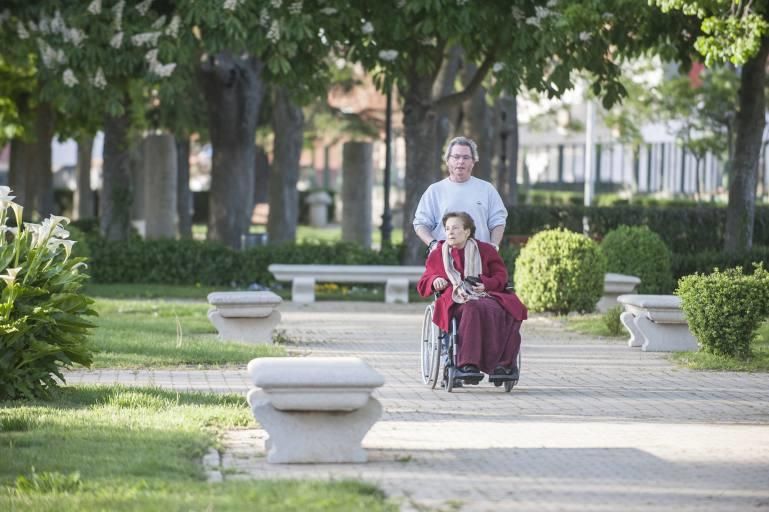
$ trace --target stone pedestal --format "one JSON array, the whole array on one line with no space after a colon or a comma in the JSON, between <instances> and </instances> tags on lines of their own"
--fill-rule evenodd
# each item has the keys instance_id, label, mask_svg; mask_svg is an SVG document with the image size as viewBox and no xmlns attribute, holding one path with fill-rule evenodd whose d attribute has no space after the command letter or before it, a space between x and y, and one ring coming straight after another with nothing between
<instances>
[{"instance_id":1,"label":"stone pedestal","mask_svg":"<svg viewBox=\"0 0 769 512\"><path fill-rule=\"evenodd\" d=\"M372 225L372 198L373 176L372 144L361 142L347 142L343 147L342 218L342 240L361 244L365 247L371 247Z\"/></svg>"},{"instance_id":2,"label":"stone pedestal","mask_svg":"<svg viewBox=\"0 0 769 512\"><path fill-rule=\"evenodd\" d=\"M212 307L208 313L208 318L217 329L220 339L226 341L238 341L257 344L267 344L272 343L272 334L281 317L280 313L276 308L283 300L277 295L268 291L259 291L251 292L239 291L237 292L214 292L208 295L208 301Z\"/></svg>"},{"instance_id":3,"label":"stone pedestal","mask_svg":"<svg viewBox=\"0 0 769 512\"><path fill-rule=\"evenodd\" d=\"M171 135L167 134L148 135L143 142L143 160L145 187L144 195L145 203L146 239L176 238L177 230L177 189L178 165L175 138Z\"/></svg>"},{"instance_id":4,"label":"stone pedestal","mask_svg":"<svg viewBox=\"0 0 769 512\"><path fill-rule=\"evenodd\" d=\"M322 190L309 193L305 201L309 206L309 217L310 225L314 227L325 227L328 223L328 207L332 201L330 194Z\"/></svg>"},{"instance_id":5,"label":"stone pedestal","mask_svg":"<svg viewBox=\"0 0 769 512\"><path fill-rule=\"evenodd\" d=\"M268 463L361 463L368 459L360 444L364 436L381 415L383 406L370 395L375 388L383 385L385 379L361 359L350 357L262 358L252 360L247 367L255 388L248 393L248 400L255 418L269 434L266 446Z\"/></svg>"},{"instance_id":6,"label":"stone pedestal","mask_svg":"<svg viewBox=\"0 0 769 512\"><path fill-rule=\"evenodd\" d=\"M640 284L640 278L635 276L612 273L606 273L604 279L604 287L603 294L596 307L597 311L603 313L618 305L617 299L620 295L636 293L636 289Z\"/></svg>"},{"instance_id":7,"label":"stone pedestal","mask_svg":"<svg viewBox=\"0 0 769 512\"><path fill-rule=\"evenodd\" d=\"M696 339L690 331L682 310L680 297L670 295L638 295L631 294L618 296L618 302L624 306L625 310L619 318L631 336L627 344L631 347L639 347L644 351L697 351L699 347Z\"/></svg>"}]
</instances>

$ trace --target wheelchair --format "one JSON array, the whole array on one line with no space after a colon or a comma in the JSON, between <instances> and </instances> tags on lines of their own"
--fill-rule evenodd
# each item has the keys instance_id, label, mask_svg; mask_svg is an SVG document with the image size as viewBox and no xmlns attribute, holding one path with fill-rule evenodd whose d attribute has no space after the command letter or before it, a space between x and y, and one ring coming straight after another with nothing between
<instances>
[{"instance_id":1,"label":"wheelchair","mask_svg":"<svg viewBox=\"0 0 769 512\"><path fill-rule=\"evenodd\" d=\"M465 384L477 384L484 379L462 377L458 375L456 361L458 339L456 318L451 318L450 331L444 332L432 322L435 304L431 303L426 307L423 319L420 343L421 369L421 376L423 383L434 389L440 381L447 392L452 392L454 388L461 387ZM505 392L510 392L519 380L495 376L488 379L497 387L503 386ZM522 367L521 350L519 350L517 357L517 366L519 370L519 376Z\"/></svg>"}]
</instances>

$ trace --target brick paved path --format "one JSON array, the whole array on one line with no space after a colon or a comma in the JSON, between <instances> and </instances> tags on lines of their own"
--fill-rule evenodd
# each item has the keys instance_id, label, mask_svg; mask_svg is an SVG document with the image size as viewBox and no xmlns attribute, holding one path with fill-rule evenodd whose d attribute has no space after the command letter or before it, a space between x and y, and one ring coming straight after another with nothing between
<instances>
[{"instance_id":1,"label":"brick paved path","mask_svg":"<svg viewBox=\"0 0 769 512\"><path fill-rule=\"evenodd\" d=\"M233 431L225 436L223 453L210 452L205 461L211 478L359 478L375 483L400 502L404 510L513 510L517 511L592 510L769 510L769 375L691 371L675 368L663 355L642 353L620 341L594 339L564 331L558 320L539 317L524 323L523 371L520 383L510 395L486 383L448 393L423 386L418 376L418 344L423 306L361 303L320 303L306 307L283 304L281 326L292 341L289 350L314 355L358 355L386 376L386 385L376 393L386 412L364 440L371 462L358 465L268 465L264 458L264 431L256 429ZM178 388L246 393L248 385L244 370L120 372L106 370L73 374L67 382L150 384Z\"/></svg>"}]
</instances>

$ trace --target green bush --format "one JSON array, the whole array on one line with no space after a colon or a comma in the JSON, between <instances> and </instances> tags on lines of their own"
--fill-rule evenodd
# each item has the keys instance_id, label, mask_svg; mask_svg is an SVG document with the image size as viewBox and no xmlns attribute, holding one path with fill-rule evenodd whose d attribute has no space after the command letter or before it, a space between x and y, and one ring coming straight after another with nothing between
<instances>
[{"instance_id":1,"label":"green bush","mask_svg":"<svg viewBox=\"0 0 769 512\"><path fill-rule=\"evenodd\" d=\"M256 282L268 286L276 281L268 269L270 263L331 264L362 264L399 265L401 246L390 247L379 251L364 248L360 245L346 242L333 243L321 242L306 244L285 244L254 247L244 251L237 251L216 242L184 240L157 240L153 241L133 240L118 242L92 239L89 244L91 255L91 270L93 281L98 283L129 282L157 284L229 286L236 285L243 286Z\"/></svg>"},{"instance_id":2,"label":"green bush","mask_svg":"<svg viewBox=\"0 0 769 512\"><path fill-rule=\"evenodd\" d=\"M761 265L757 265L752 275L743 274L741 267L719 271L718 269L709 275L696 274L684 277L679 281L677 293L682 299L682 307L691 330L698 340L703 350L712 354L747 359L750 355L750 342L760 324L769 317L769 272Z\"/></svg>"},{"instance_id":3,"label":"green bush","mask_svg":"<svg viewBox=\"0 0 769 512\"><path fill-rule=\"evenodd\" d=\"M619 336L623 332L623 328L620 317L624 309L620 304L607 310L603 315L602 319L609 332L612 336Z\"/></svg>"},{"instance_id":4,"label":"green bush","mask_svg":"<svg viewBox=\"0 0 769 512\"><path fill-rule=\"evenodd\" d=\"M532 237L522 249L515 263L516 272L514 279L516 292L531 311L550 311L562 314L572 311L592 312L603 292L604 278L606 271L606 259L594 241L583 235L560 229L543 231Z\"/></svg>"},{"instance_id":5,"label":"green bush","mask_svg":"<svg viewBox=\"0 0 769 512\"><path fill-rule=\"evenodd\" d=\"M607 267L609 272L632 275L641 278L641 283L638 292L647 294L670 293L673 287L670 251L660 237L646 226L621 226L609 232L600 244L601 250L607 258Z\"/></svg>"},{"instance_id":6,"label":"green bush","mask_svg":"<svg viewBox=\"0 0 769 512\"><path fill-rule=\"evenodd\" d=\"M85 267L84 259L71 256L73 241L67 239L69 234L62 226L68 219L52 216L40 224L22 223L22 206L13 203L9 187L0 187L0 298L0 400L46 396L57 384L54 375L63 381L61 367L70 367L75 363L90 367L92 355L86 336L93 325L82 317L95 314L90 308L92 301L80 292L83 281L88 277L80 271ZM13 210L19 229L6 227L8 207Z\"/></svg>"}]
</instances>

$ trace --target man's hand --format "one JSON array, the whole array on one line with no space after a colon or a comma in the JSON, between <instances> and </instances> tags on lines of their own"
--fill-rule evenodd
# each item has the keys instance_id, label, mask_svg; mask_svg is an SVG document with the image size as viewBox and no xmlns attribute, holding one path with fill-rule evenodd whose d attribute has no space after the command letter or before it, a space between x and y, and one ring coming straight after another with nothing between
<instances>
[{"instance_id":1,"label":"man's hand","mask_svg":"<svg viewBox=\"0 0 769 512\"><path fill-rule=\"evenodd\" d=\"M449 284L447 280L443 278L439 277L433 281L433 288L437 291L441 291L445 289L448 285Z\"/></svg>"}]
</instances>

